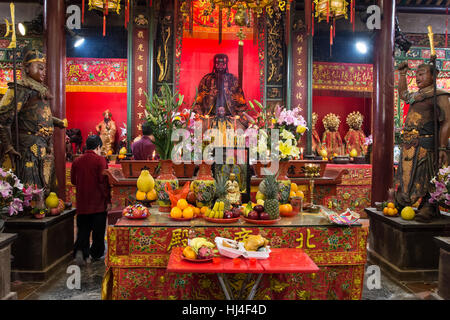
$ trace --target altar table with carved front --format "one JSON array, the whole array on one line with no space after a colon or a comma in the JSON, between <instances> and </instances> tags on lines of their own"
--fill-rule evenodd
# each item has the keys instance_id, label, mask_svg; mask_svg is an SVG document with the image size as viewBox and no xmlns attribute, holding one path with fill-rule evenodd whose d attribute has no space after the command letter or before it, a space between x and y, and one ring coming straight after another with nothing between
<instances>
[{"instance_id":1,"label":"altar table with carved front","mask_svg":"<svg viewBox=\"0 0 450 320\"><path fill-rule=\"evenodd\" d=\"M157 208L151 208L151 216L143 220L119 219L115 225L108 226L107 235L108 246L106 259L107 269L103 282L102 299L126 300L145 299L195 299L226 299L215 274L201 273L186 273L182 274L170 273L166 269L172 248L187 246L189 232L193 231L196 237L204 237L213 242L216 236L242 241L250 234L260 234L270 240L271 248L300 248L310 257L319 268L318 272L310 274L271 274L263 278L254 299L324 300L341 299L361 299L362 294L368 230L360 225L344 227L331 224L327 219L317 214L302 213L294 217L288 218L284 217L274 224L265 226L250 224L243 220L230 224L214 224L199 218L189 221L172 221L166 213L159 213ZM235 295L239 292L247 274L238 274L230 276L231 289ZM249 290L255 283L248 283L244 290Z\"/></svg>"}]
</instances>

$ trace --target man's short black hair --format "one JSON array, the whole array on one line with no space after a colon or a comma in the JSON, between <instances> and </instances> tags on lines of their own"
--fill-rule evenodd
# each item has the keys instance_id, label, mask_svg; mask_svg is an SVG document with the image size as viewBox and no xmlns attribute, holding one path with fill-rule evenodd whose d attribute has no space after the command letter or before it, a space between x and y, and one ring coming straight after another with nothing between
<instances>
[{"instance_id":1,"label":"man's short black hair","mask_svg":"<svg viewBox=\"0 0 450 320\"><path fill-rule=\"evenodd\" d=\"M97 135L90 135L86 140L86 149L89 150L93 150L97 148L102 146L102 142L101 138Z\"/></svg>"},{"instance_id":2,"label":"man's short black hair","mask_svg":"<svg viewBox=\"0 0 450 320\"><path fill-rule=\"evenodd\" d=\"M146 122L144 122L142 126L142 131L143 135L146 135L147 136L152 134L153 133L152 130L150 123Z\"/></svg>"}]
</instances>

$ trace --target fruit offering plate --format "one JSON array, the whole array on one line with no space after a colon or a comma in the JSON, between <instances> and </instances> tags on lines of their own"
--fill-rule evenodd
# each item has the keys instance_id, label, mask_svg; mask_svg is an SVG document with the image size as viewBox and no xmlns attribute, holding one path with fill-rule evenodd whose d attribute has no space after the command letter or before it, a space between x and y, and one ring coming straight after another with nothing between
<instances>
[{"instance_id":1,"label":"fruit offering plate","mask_svg":"<svg viewBox=\"0 0 450 320\"><path fill-rule=\"evenodd\" d=\"M197 217L195 216L191 218L176 218L169 215L168 217L173 220L176 221L188 221L196 219Z\"/></svg>"},{"instance_id":2,"label":"fruit offering plate","mask_svg":"<svg viewBox=\"0 0 450 320\"><path fill-rule=\"evenodd\" d=\"M145 215L139 216L128 215L124 215L124 217L126 217L128 219L135 219L133 220L145 219L149 216Z\"/></svg>"},{"instance_id":3,"label":"fruit offering plate","mask_svg":"<svg viewBox=\"0 0 450 320\"><path fill-rule=\"evenodd\" d=\"M346 225L351 226L349 225L357 224L360 217L361 216L357 213L347 208L346 212L340 213L341 214L331 211L326 211L322 209L320 210L320 214L325 217L331 222L335 224L342 225Z\"/></svg>"},{"instance_id":4,"label":"fruit offering plate","mask_svg":"<svg viewBox=\"0 0 450 320\"><path fill-rule=\"evenodd\" d=\"M271 251L269 246L263 248L259 251L247 251L244 246L243 242L238 242L235 240L220 237L216 237L215 240L216 246L220 254L227 257L232 258L236 258L242 256L248 259L252 258L259 259L267 259Z\"/></svg>"},{"instance_id":5,"label":"fruit offering plate","mask_svg":"<svg viewBox=\"0 0 450 320\"><path fill-rule=\"evenodd\" d=\"M268 220L259 220L251 219L244 217L243 218L244 220L249 223L260 225L269 225L274 224L282 219L281 218L280 216L278 219Z\"/></svg>"},{"instance_id":6,"label":"fruit offering plate","mask_svg":"<svg viewBox=\"0 0 450 320\"><path fill-rule=\"evenodd\" d=\"M207 259L192 259L185 257L182 253L181 255L181 259L189 262L198 263L210 262L214 259L212 257Z\"/></svg>"},{"instance_id":7,"label":"fruit offering plate","mask_svg":"<svg viewBox=\"0 0 450 320\"><path fill-rule=\"evenodd\" d=\"M300 212L295 212L293 211L289 213L281 213L280 211L280 216L285 217L291 217L295 216Z\"/></svg>"},{"instance_id":8,"label":"fruit offering plate","mask_svg":"<svg viewBox=\"0 0 450 320\"><path fill-rule=\"evenodd\" d=\"M209 222L216 223L234 223L238 221L239 221L240 217L224 219L225 218L219 219L221 218L212 218L204 216L203 217L204 219Z\"/></svg>"}]
</instances>

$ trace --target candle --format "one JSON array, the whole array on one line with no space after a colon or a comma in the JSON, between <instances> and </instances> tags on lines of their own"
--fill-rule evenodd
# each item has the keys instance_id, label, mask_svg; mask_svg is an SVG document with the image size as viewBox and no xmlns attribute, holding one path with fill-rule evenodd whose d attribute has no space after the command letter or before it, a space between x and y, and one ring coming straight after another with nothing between
<instances>
[{"instance_id":1,"label":"candle","mask_svg":"<svg viewBox=\"0 0 450 320\"><path fill-rule=\"evenodd\" d=\"M155 156L155 149L152 154L152 160L154 160Z\"/></svg>"},{"instance_id":2,"label":"candle","mask_svg":"<svg viewBox=\"0 0 450 320\"><path fill-rule=\"evenodd\" d=\"M211 128L210 127L209 120L209 115L204 116L207 118L207 129Z\"/></svg>"},{"instance_id":3,"label":"candle","mask_svg":"<svg viewBox=\"0 0 450 320\"><path fill-rule=\"evenodd\" d=\"M303 148L301 148L300 151L300 159L303 160Z\"/></svg>"}]
</instances>

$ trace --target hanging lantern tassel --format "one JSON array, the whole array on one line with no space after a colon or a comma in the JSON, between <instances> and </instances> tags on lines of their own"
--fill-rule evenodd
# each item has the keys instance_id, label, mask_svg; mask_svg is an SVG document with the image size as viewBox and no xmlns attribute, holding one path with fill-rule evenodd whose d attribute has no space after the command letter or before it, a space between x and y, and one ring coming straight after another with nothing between
<instances>
[{"instance_id":1,"label":"hanging lantern tassel","mask_svg":"<svg viewBox=\"0 0 450 320\"><path fill-rule=\"evenodd\" d=\"M243 50L244 42L241 40L239 40L239 44L238 61L238 75L239 87L242 88L243 72Z\"/></svg>"},{"instance_id":2,"label":"hanging lantern tassel","mask_svg":"<svg viewBox=\"0 0 450 320\"><path fill-rule=\"evenodd\" d=\"M222 35L223 23L222 25L223 13L222 6L220 6L219 9L219 44L221 44L222 40Z\"/></svg>"},{"instance_id":3,"label":"hanging lantern tassel","mask_svg":"<svg viewBox=\"0 0 450 320\"><path fill-rule=\"evenodd\" d=\"M103 37L105 37L106 33L106 17L104 14L103 19Z\"/></svg>"},{"instance_id":4,"label":"hanging lantern tassel","mask_svg":"<svg viewBox=\"0 0 450 320\"><path fill-rule=\"evenodd\" d=\"M333 26L330 26L330 46L333 45Z\"/></svg>"},{"instance_id":5,"label":"hanging lantern tassel","mask_svg":"<svg viewBox=\"0 0 450 320\"><path fill-rule=\"evenodd\" d=\"M84 24L84 12L85 4L85 0L82 0L82 24Z\"/></svg>"},{"instance_id":6,"label":"hanging lantern tassel","mask_svg":"<svg viewBox=\"0 0 450 320\"><path fill-rule=\"evenodd\" d=\"M350 22L353 23L353 1L355 0L352 0L350 6L351 13L350 14Z\"/></svg>"}]
</instances>

